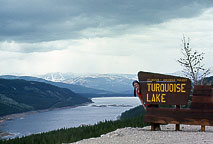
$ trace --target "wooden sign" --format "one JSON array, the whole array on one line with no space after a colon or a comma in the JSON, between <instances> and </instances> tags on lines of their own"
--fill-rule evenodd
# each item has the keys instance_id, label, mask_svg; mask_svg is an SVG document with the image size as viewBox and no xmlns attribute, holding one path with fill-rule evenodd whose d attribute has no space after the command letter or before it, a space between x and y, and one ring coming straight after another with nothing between
<instances>
[{"instance_id":1,"label":"wooden sign","mask_svg":"<svg viewBox=\"0 0 213 144\"><path fill-rule=\"evenodd\" d=\"M186 105L188 101L189 96L191 91L191 81L187 78L161 74L146 72L142 72L142 71L138 73L138 77L140 84L140 89L143 96L143 100L147 103L150 104L154 104L173 105Z\"/></svg>"}]
</instances>

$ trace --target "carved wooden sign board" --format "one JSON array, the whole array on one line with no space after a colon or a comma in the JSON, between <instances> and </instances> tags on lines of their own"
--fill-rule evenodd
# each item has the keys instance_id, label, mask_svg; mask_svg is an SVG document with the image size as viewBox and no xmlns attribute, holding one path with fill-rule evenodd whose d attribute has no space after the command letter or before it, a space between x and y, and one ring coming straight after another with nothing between
<instances>
[{"instance_id":1,"label":"carved wooden sign board","mask_svg":"<svg viewBox=\"0 0 213 144\"><path fill-rule=\"evenodd\" d=\"M146 72L142 72L141 70L138 74L138 78L140 83L140 89L143 96L143 100L147 103L150 104L154 104L173 105L185 105L187 104L191 89L191 81L187 78L174 76L161 74Z\"/></svg>"}]
</instances>

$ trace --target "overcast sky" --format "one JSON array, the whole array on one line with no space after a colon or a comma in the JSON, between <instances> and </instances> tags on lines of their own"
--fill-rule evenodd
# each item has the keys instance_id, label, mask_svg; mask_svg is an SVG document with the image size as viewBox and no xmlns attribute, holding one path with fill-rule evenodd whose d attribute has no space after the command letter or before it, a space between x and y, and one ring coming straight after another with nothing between
<instances>
[{"instance_id":1,"label":"overcast sky","mask_svg":"<svg viewBox=\"0 0 213 144\"><path fill-rule=\"evenodd\" d=\"M213 0L0 0L0 74L11 74L32 75L43 74L51 72L93 73L129 73L136 74L139 70L164 73L170 73L182 70L176 60L181 56L181 40L183 36L190 37L191 48L200 52L205 52L205 57L204 62L206 67L212 67L213 57Z\"/></svg>"}]
</instances>

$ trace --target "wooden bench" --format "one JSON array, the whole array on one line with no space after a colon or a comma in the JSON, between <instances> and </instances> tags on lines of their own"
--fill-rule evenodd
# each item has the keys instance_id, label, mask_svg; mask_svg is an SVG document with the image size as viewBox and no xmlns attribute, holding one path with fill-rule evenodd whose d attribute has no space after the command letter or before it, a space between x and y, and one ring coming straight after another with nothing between
<instances>
[{"instance_id":1,"label":"wooden bench","mask_svg":"<svg viewBox=\"0 0 213 144\"><path fill-rule=\"evenodd\" d=\"M170 108L152 107L148 107L145 116L144 121L147 122L151 122L151 130L155 130L154 124L156 123L163 124L176 124L176 130L180 130L180 124L195 125L201 125L201 131L205 131L205 126L213 126L213 90L211 86L205 85L195 85L192 97L192 100L189 108L181 108L182 102L176 98L177 104L173 101L171 103L169 102L168 101L166 105L173 105L174 108ZM145 80L141 78L144 74L144 72L143 72L139 74L139 80ZM142 86L141 87L141 91L145 91L146 94L147 90ZM189 97L186 94L185 97ZM146 102L146 97L144 99ZM145 79L147 80L147 76ZM157 104L161 104L163 103L159 103ZM186 104L185 101L184 104Z\"/></svg>"}]
</instances>

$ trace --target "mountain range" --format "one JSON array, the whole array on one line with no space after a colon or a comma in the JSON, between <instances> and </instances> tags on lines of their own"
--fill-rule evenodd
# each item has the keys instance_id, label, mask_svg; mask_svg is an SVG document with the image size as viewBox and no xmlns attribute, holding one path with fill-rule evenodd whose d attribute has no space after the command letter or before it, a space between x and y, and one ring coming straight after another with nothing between
<instances>
[{"instance_id":1,"label":"mountain range","mask_svg":"<svg viewBox=\"0 0 213 144\"><path fill-rule=\"evenodd\" d=\"M34 77L30 76L20 76L6 75L0 76L0 78L11 79L23 79L29 81L34 81L43 82L60 87L65 88L67 88L76 93L78 93L84 95L88 97L107 96L129 96L133 95L132 81L137 80L137 74L80 74L66 73L62 73L56 72L58 73L50 73L43 75L39 75ZM183 76L183 75L179 70L178 72L172 73L168 73L168 75Z\"/></svg>"},{"instance_id":2,"label":"mountain range","mask_svg":"<svg viewBox=\"0 0 213 144\"><path fill-rule=\"evenodd\" d=\"M131 94L133 89L132 88L132 81L137 79L137 74L82 74L62 73L47 73L49 74L39 76L39 77L49 81L59 82L63 82L64 83L78 85L95 89L102 90L106 91L107 92L125 94Z\"/></svg>"},{"instance_id":3,"label":"mountain range","mask_svg":"<svg viewBox=\"0 0 213 144\"><path fill-rule=\"evenodd\" d=\"M66 83L54 81L46 80L38 77L28 76L22 76L6 75L1 75L0 78L7 79L22 79L28 81L33 81L42 82L53 85L58 87L67 88L76 93L82 94L87 93L103 94L110 93L110 92L102 90L95 89L87 87L86 87L79 85Z\"/></svg>"},{"instance_id":4,"label":"mountain range","mask_svg":"<svg viewBox=\"0 0 213 144\"><path fill-rule=\"evenodd\" d=\"M65 73L61 73L57 72L59 73L49 73L44 75L40 75L39 77L49 81L59 82L63 82L63 83L76 85L86 87L92 88L98 90L102 90L107 93L104 94L109 94L110 91L111 93L111 95L125 95L132 96L133 94L133 90L132 83L133 81L138 79L137 74L81 74ZM171 73L167 73L167 75L170 75L184 77L184 74L180 71L176 71L178 72ZM213 76L209 76L211 77L206 77L204 82L208 84L212 84L212 80Z\"/></svg>"},{"instance_id":5,"label":"mountain range","mask_svg":"<svg viewBox=\"0 0 213 144\"><path fill-rule=\"evenodd\" d=\"M87 98L75 93L68 89L64 88L57 87L52 85L41 82L32 81L28 81L19 79L0 79L0 116L14 113L18 113L27 111L54 108L79 105L88 102L92 102L91 100Z\"/></svg>"},{"instance_id":6,"label":"mountain range","mask_svg":"<svg viewBox=\"0 0 213 144\"><path fill-rule=\"evenodd\" d=\"M24 112L33 110L37 110L53 108L68 106L78 105L87 102L93 102L89 99L92 97L117 96L130 96L132 91L131 81L136 77L133 75L107 75L109 74L103 75L75 75L55 73L44 75L39 77L25 76L4 75L0 76L0 116L16 113Z\"/></svg>"}]
</instances>

